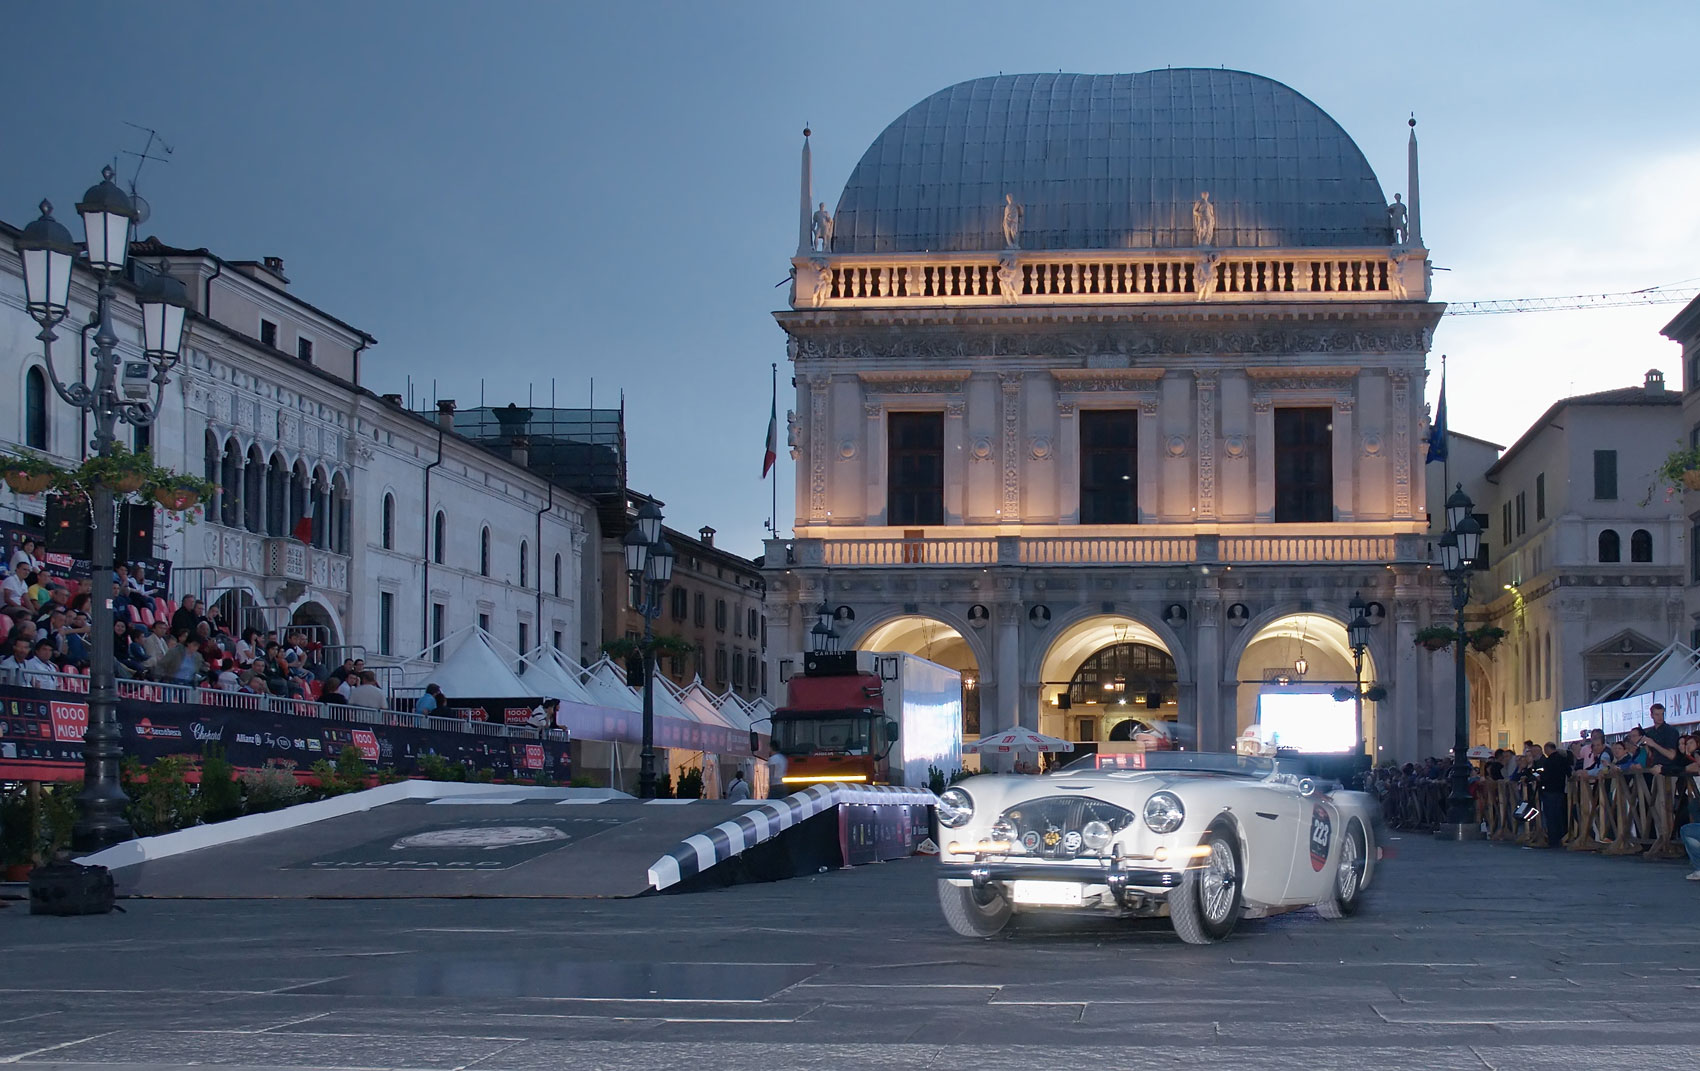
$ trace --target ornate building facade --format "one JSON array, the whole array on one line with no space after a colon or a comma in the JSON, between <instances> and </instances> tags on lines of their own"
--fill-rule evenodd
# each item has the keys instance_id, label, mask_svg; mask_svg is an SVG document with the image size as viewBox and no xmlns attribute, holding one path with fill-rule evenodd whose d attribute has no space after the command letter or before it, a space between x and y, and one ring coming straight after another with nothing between
<instances>
[{"instance_id":1,"label":"ornate building facade","mask_svg":"<svg viewBox=\"0 0 1700 1071\"><path fill-rule=\"evenodd\" d=\"M1429 259L1421 238L1414 129L1406 196L1389 201L1358 147L1323 110L1285 85L1238 71L1168 70L1118 76L1036 75L981 78L940 91L903 114L866 150L832 213L813 207L807 138L791 307L778 313L798 393L790 422L797 505L793 537L766 548L772 659L802 649L823 601L850 647L909 650L962 669L974 694L969 734L1020 724L1081 741L1112 738L1129 718L1162 722L1185 743L1220 749L1257 718L1267 695L1323 694L1354 683L1347 604L1360 591L1377 619L1364 674L1387 691L1361 715L1365 745L1382 760L1435 753L1450 743L1452 672L1446 660L1415 657L1416 629L1449 614L1448 594L1431 557L1424 465L1426 352L1443 306L1429 300Z\"/></svg>"}]
</instances>

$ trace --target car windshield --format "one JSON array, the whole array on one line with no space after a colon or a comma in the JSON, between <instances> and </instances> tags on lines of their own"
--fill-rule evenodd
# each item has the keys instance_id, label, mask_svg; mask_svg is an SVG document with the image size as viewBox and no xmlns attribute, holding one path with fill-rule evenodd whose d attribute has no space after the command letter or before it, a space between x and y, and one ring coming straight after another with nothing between
<instances>
[{"instance_id":1,"label":"car windshield","mask_svg":"<svg viewBox=\"0 0 1700 1071\"><path fill-rule=\"evenodd\" d=\"M1186 751L1148 750L1123 752L1092 752L1076 758L1055 772L1064 775L1083 771L1108 770L1180 771L1225 774L1258 778L1268 777L1274 770L1275 764L1273 758L1223 753Z\"/></svg>"},{"instance_id":2,"label":"car windshield","mask_svg":"<svg viewBox=\"0 0 1700 1071\"><path fill-rule=\"evenodd\" d=\"M793 716L775 720L773 732L774 747L783 754L798 755L818 753L866 754L870 747L871 720L867 717L833 717L811 718Z\"/></svg>"}]
</instances>

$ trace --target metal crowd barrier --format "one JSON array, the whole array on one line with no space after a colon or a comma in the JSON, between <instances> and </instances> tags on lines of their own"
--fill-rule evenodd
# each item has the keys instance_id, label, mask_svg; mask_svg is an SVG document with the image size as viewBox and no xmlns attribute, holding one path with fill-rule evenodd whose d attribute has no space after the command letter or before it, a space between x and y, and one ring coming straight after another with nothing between
<instances>
[{"instance_id":1,"label":"metal crowd barrier","mask_svg":"<svg viewBox=\"0 0 1700 1071\"><path fill-rule=\"evenodd\" d=\"M399 726L504 738L567 740L569 734L555 729L544 730L542 737L535 728L436 716L342 704L329 704L270 695L227 691L166 683L121 679L116 682L119 699L140 702L202 706L210 708L278 714L357 724ZM89 678L81 674L37 673L35 678L53 677L58 687L38 689L48 696L55 693L88 694Z\"/></svg>"}]
</instances>

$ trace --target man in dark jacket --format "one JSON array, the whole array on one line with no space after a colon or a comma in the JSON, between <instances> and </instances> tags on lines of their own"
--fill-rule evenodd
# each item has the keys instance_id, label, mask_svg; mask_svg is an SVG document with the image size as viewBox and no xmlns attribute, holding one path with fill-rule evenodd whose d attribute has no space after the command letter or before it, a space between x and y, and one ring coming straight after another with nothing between
<instances>
[{"instance_id":1,"label":"man in dark jacket","mask_svg":"<svg viewBox=\"0 0 1700 1071\"><path fill-rule=\"evenodd\" d=\"M1545 745L1543 756L1532 764L1531 769L1536 778L1540 801L1540 808L1548 836L1548 848L1559 848L1567 832L1568 817L1566 795L1566 786L1572 767L1571 755L1551 741Z\"/></svg>"}]
</instances>

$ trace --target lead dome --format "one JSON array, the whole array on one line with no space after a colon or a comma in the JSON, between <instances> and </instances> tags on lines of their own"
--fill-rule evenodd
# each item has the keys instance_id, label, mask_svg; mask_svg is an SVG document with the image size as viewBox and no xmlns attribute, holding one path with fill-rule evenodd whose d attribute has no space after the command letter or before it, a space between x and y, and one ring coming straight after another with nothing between
<instances>
[{"instance_id":1,"label":"lead dome","mask_svg":"<svg viewBox=\"0 0 1700 1071\"><path fill-rule=\"evenodd\" d=\"M1193 246L1192 204L1207 191L1218 210L1215 245L1226 248L1373 247L1391 244L1385 196L1364 155L1337 122L1310 100L1282 83L1244 71L1175 69L1120 75L1036 74L987 76L945 88L910 108L874 140L852 173L837 206L832 253L849 254L1003 249L1002 212L1006 193L1025 207L1020 243L1023 249L1161 249Z\"/></svg>"}]
</instances>

